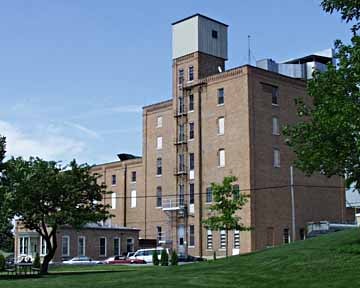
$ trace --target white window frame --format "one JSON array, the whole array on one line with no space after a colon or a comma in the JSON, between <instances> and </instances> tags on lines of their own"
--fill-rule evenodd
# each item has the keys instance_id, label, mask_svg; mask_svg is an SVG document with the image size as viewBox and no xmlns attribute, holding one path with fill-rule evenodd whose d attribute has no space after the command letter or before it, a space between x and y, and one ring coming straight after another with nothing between
<instances>
[{"instance_id":1,"label":"white window frame","mask_svg":"<svg viewBox=\"0 0 360 288\"><path fill-rule=\"evenodd\" d=\"M274 148L273 151L273 167L276 168L280 168L281 163L280 154L280 150L278 148Z\"/></svg>"},{"instance_id":2,"label":"white window frame","mask_svg":"<svg viewBox=\"0 0 360 288\"><path fill-rule=\"evenodd\" d=\"M40 256L44 256L47 255L47 243L43 237L41 235L40 238ZM43 251L44 249L45 253L43 253Z\"/></svg>"},{"instance_id":3,"label":"white window frame","mask_svg":"<svg viewBox=\"0 0 360 288\"><path fill-rule=\"evenodd\" d=\"M111 209L116 209L116 207L117 197L115 192L114 191L111 195Z\"/></svg>"},{"instance_id":4,"label":"white window frame","mask_svg":"<svg viewBox=\"0 0 360 288\"><path fill-rule=\"evenodd\" d=\"M113 247L114 257L115 255L118 256L121 256L121 239L120 237L117 237L113 238ZM115 252L115 240L119 241L118 242L118 248L117 255L116 255Z\"/></svg>"},{"instance_id":5,"label":"white window frame","mask_svg":"<svg viewBox=\"0 0 360 288\"><path fill-rule=\"evenodd\" d=\"M131 208L136 208L136 203L137 205L136 200L137 196L136 195L136 190L132 190L131 193Z\"/></svg>"},{"instance_id":6,"label":"white window frame","mask_svg":"<svg viewBox=\"0 0 360 288\"><path fill-rule=\"evenodd\" d=\"M157 123L156 128L161 128L163 125L163 117L162 116L158 116L157 119Z\"/></svg>"},{"instance_id":7,"label":"white window frame","mask_svg":"<svg viewBox=\"0 0 360 288\"><path fill-rule=\"evenodd\" d=\"M273 116L272 119L272 135L280 136L278 135L280 135L280 131L279 118L277 116Z\"/></svg>"},{"instance_id":8,"label":"white window frame","mask_svg":"<svg viewBox=\"0 0 360 288\"><path fill-rule=\"evenodd\" d=\"M225 117L219 117L217 120L218 135L224 135L225 131Z\"/></svg>"},{"instance_id":9,"label":"white window frame","mask_svg":"<svg viewBox=\"0 0 360 288\"><path fill-rule=\"evenodd\" d=\"M213 250L213 237L212 230L208 229L207 232L207 250Z\"/></svg>"},{"instance_id":10,"label":"white window frame","mask_svg":"<svg viewBox=\"0 0 360 288\"><path fill-rule=\"evenodd\" d=\"M102 257L106 257L107 255L107 238L105 236L101 236L99 239L99 256ZM105 239L105 253L103 254L101 254L101 239Z\"/></svg>"},{"instance_id":11,"label":"white window frame","mask_svg":"<svg viewBox=\"0 0 360 288\"><path fill-rule=\"evenodd\" d=\"M240 249L240 231L238 230L234 230L233 233L233 237L234 235L233 239L234 243L233 241L233 248L236 249Z\"/></svg>"},{"instance_id":12,"label":"white window frame","mask_svg":"<svg viewBox=\"0 0 360 288\"><path fill-rule=\"evenodd\" d=\"M86 237L84 236L78 236L78 240L77 244L78 248L78 256L86 256ZM83 239L83 251L80 251L80 247L79 243L80 239ZM79 253L82 252L84 253Z\"/></svg>"},{"instance_id":13,"label":"white window frame","mask_svg":"<svg viewBox=\"0 0 360 288\"><path fill-rule=\"evenodd\" d=\"M222 148L218 150L218 167L225 167L226 163L225 156L226 158L225 153L225 149Z\"/></svg>"},{"instance_id":14,"label":"white window frame","mask_svg":"<svg viewBox=\"0 0 360 288\"><path fill-rule=\"evenodd\" d=\"M189 246L187 247L191 248L195 248L195 242L196 244L195 237L195 225L191 224L190 226L189 224ZM193 227L193 243L191 243L191 227Z\"/></svg>"},{"instance_id":15,"label":"white window frame","mask_svg":"<svg viewBox=\"0 0 360 288\"><path fill-rule=\"evenodd\" d=\"M161 136L159 136L158 135L156 144L157 150L161 150L163 147L163 137Z\"/></svg>"},{"instance_id":16,"label":"white window frame","mask_svg":"<svg viewBox=\"0 0 360 288\"><path fill-rule=\"evenodd\" d=\"M63 235L61 239L62 239L61 246L61 252L62 256L70 256L70 236L68 235ZM67 247L67 252L65 255L63 252L63 247L64 239L66 239Z\"/></svg>"},{"instance_id":17,"label":"white window frame","mask_svg":"<svg viewBox=\"0 0 360 288\"><path fill-rule=\"evenodd\" d=\"M226 232L225 230L221 230L220 233L220 249L223 250L227 249L226 244Z\"/></svg>"}]
</instances>

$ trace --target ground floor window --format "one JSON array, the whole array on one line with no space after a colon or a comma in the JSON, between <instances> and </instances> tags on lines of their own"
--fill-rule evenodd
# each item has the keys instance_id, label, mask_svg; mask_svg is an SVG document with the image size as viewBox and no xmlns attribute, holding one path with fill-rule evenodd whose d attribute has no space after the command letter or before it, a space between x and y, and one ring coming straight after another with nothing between
<instances>
[{"instance_id":1,"label":"ground floor window","mask_svg":"<svg viewBox=\"0 0 360 288\"><path fill-rule=\"evenodd\" d=\"M238 230L234 230L234 249L239 249L240 247L240 231Z\"/></svg>"},{"instance_id":2,"label":"ground floor window","mask_svg":"<svg viewBox=\"0 0 360 288\"><path fill-rule=\"evenodd\" d=\"M128 238L127 241L127 252L133 252L134 250L134 239L130 238Z\"/></svg>"},{"instance_id":3,"label":"ground floor window","mask_svg":"<svg viewBox=\"0 0 360 288\"><path fill-rule=\"evenodd\" d=\"M105 237L101 237L99 240L99 244L100 248L99 256L106 256L106 247L107 249L106 245L107 247L106 239Z\"/></svg>"},{"instance_id":4,"label":"ground floor window","mask_svg":"<svg viewBox=\"0 0 360 288\"><path fill-rule=\"evenodd\" d=\"M43 256L47 254L48 253L47 244L46 240L42 237L41 236L41 241L40 254Z\"/></svg>"},{"instance_id":5,"label":"ground floor window","mask_svg":"<svg viewBox=\"0 0 360 288\"><path fill-rule=\"evenodd\" d=\"M207 230L207 249L212 250L213 248L213 241L212 232L211 230Z\"/></svg>"},{"instance_id":6,"label":"ground floor window","mask_svg":"<svg viewBox=\"0 0 360 288\"><path fill-rule=\"evenodd\" d=\"M283 241L285 244L290 243L290 239L289 230L290 229L286 228L283 230Z\"/></svg>"},{"instance_id":7,"label":"ground floor window","mask_svg":"<svg viewBox=\"0 0 360 288\"><path fill-rule=\"evenodd\" d=\"M226 249L226 232L225 230L221 230L220 233L220 249Z\"/></svg>"},{"instance_id":8,"label":"ground floor window","mask_svg":"<svg viewBox=\"0 0 360 288\"><path fill-rule=\"evenodd\" d=\"M19 249L20 254L24 254L26 255L28 254L29 246L29 238L27 237L20 237L19 242L20 242Z\"/></svg>"},{"instance_id":9,"label":"ground floor window","mask_svg":"<svg viewBox=\"0 0 360 288\"><path fill-rule=\"evenodd\" d=\"M195 246L195 229L194 225L190 225L189 228L189 246Z\"/></svg>"},{"instance_id":10,"label":"ground floor window","mask_svg":"<svg viewBox=\"0 0 360 288\"><path fill-rule=\"evenodd\" d=\"M114 247L114 256L119 256L120 254L120 238L114 238L113 249Z\"/></svg>"},{"instance_id":11,"label":"ground floor window","mask_svg":"<svg viewBox=\"0 0 360 288\"><path fill-rule=\"evenodd\" d=\"M85 253L86 247L85 238L84 236L80 236L78 239L78 256L83 256L87 255Z\"/></svg>"},{"instance_id":12,"label":"ground floor window","mask_svg":"<svg viewBox=\"0 0 360 288\"><path fill-rule=\"evenodd\" d=\"M62 236L61 246L62 256L69 256L70 254L70 237L66 235L64 236Z\"/></svg>"}]
</instances>

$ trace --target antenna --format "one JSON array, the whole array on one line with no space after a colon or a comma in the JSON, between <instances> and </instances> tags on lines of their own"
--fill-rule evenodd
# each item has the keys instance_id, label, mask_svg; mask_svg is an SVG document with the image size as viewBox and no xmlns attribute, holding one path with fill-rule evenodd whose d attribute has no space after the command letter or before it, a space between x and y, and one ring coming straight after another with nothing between
<instances>
[{"instance_id":1,"label":"antenna","mask_svg":"<svg viewBox=\"0 0 360 288\"><path fill-rule=\"evenodd\" d=\"M251 63L251 55L250 40L250 35L248 35L248 65L252 64Z\"/></svg>"}]
</instances>

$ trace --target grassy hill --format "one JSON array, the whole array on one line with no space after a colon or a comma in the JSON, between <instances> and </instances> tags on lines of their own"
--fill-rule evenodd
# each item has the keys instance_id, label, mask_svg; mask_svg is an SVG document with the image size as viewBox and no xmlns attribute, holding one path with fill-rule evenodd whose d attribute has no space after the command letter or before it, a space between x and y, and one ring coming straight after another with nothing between
<instances>
[{"instance_id":1,"label":"grassy hill","mask_svg":"<svg viewBox=\"0 0 360 288\"><path fill-rule=\"evenodd\" d=\"M360 229L355 229L350 231L339 232L332 234L250 254L212 261L175 267L129 267L109 266L87 267L77 268L79 274L75 275L65 274L54 274L37 279L15 280L0 280L0 287L53 287L137 287L214 287L218 288L225 287L340 287L354 287L360 284ZM108 273L103 272L91 273L90 270L109 270Z\"/></svg>"}]
</instances>

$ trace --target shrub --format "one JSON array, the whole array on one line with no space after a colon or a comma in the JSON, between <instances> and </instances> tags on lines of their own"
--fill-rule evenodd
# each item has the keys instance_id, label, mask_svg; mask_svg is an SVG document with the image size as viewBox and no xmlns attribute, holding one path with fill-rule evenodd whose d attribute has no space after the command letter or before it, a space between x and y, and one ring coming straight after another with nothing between
<instances>
[{"instance_id":1,"label":"shrub","mask_svg":"<svg viewBox=\"0 0 360 288\"><path fill-rule=\"evenodd\" d=\"M171 265L178 265L178 256L175 250L173 250L171 257Z\"/></svg>"},{"instance_id":2,"label":"shrub","mask_svg":"<svg viewBox=\"0 0 360 288\"><path fill-rule=\"evenodd\" d=\"M33 267L36 268L40 269L40 264L41 266L40 262L40 258L39 253L36 253L36 255L33 263Z\"/></svg>"},{"instance_id":3,"label":"shrub","mask_svg":"<svg viewBox=\"0 0 360 288\"><path fill-rule=\"evenodd\" d=\"M168 261L169 261L168 257L168 253L167 253L166 249L163 249L161 253L161 258L160 263L161 261L161 266L168 266Z\"/></svg>"},{"instance_id":4,"label":"shrub","mask_svg":"<svg viewBox=\"0 0 360 288\"><path fill-rule=\"evenodd\" d=\"M152 255L153 265L154 265L158 266L159 264L159 262L157 250L154 250Z\"/></svg>"},{"instance_id":5,"label":"shrub","mask_svg":"<svg viewBox=\"0 0 360 288\"><path fill-rule=\"evenodd\" d=\"M5 258L1 253L0 255L0 271L4 271L5 269Z\"/></svg>"}]
</instances>

